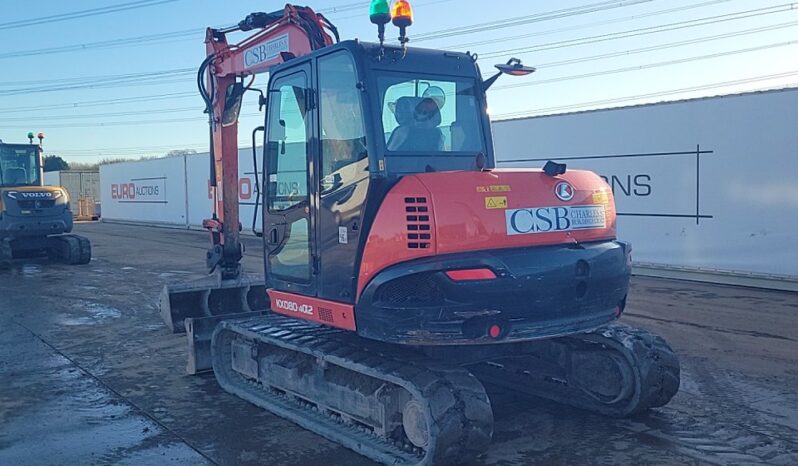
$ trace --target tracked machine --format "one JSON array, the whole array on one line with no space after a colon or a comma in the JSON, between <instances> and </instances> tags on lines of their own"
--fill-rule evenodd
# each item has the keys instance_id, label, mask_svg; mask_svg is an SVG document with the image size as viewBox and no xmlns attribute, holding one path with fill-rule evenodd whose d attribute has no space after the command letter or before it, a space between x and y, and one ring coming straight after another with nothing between
<instances>
[{"instance_id":1,"label":"tracked machine","mask_svg":"<svg viewBox=\"0 0 798 466\"><path fill-rule=\"evenodd\" d=\"M73 214L70 208L68 193L62 187L43 186L42 142L44 134L38 133L39 144L33 144L33 132L28 134L29 144L12 144L0 142L0 266L7 266L14 257L44 254L69 264L88 264L91 258L91 246L89 240L81 236L69 234L73 227Z\"/></svg>"},{"instance_id":2,"label":"tracked machine","mask_svg":"<svg viewBox=\"0 0 798 466\"><path fill-rule=\"evenodd\" d=\"M395 465L462 464L485 452L491 440L494 414L483 384L497 385L611 416L626 416L666 404L679 389L679 363L662 338L615 322L624 311L631 270L631 245L616 238L616 214L611 189L595 174L551 162L541 169L496 169L485 93L501 74L526 75L534 71L515 60L497 66L500 72L483 81L475 54L408 48L406 29L413 22L409 2L373 0L370 14L379 31L379 43L340 41L332 23L309 8L289 5L277 13L253 13L235 27L206 30L207 57L200 68L198 82L210 120L212 184L216 193L213 218L206 221L213 244L206 257L210 275L205 281L166 286L161 297L161 315L173 331L188 331L190 374L211 368L222 388L378 462ZM257 92L266 111L264 125L252 132L264 131L263 154L254 154L256 171L262 166L261 222L264 253L264 277L243 274L238 197L237 116L245 92ZM400 27L399 46L383 44L387 23ZM268 88L253 88L254 75L269 71ZM255 31L241 42L228 44L227 36L237 31Z\"/></svg>"}]
</instances>

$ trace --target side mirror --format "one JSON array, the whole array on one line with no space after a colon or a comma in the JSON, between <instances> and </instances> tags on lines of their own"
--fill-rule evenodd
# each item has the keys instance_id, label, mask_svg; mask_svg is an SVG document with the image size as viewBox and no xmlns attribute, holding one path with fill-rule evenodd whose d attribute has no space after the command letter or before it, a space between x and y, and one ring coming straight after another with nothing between
<instances>
[{"instance_id":1,"label":"side mirror","mask_svg":"<svg viewBox=\"0 0 798 466\"><path fill-rule=\"evenodd\" d=\"M236 83L229 85L226 90L224 108L222 118L222 126L229 126L234 124L237 122L245 89L243 83L236 82Z\"/></svg>"},{"instance_id":2,"label":"side mirror","mask_svg":"<svg viewBox=\"0 0 798 466\"><path fill-rule=\"evenodd\" d=\"M513 76L525 76L532 73L537 70L533 67L523 66L520 60L516 58L512 58L505 64L499 64L494 66L502 73L507 74Z\"/></svg>"},{"instance_id":3,"label":"side mirror","mask_svg":"<svg viewBox=\"0 0 798 466\"><path fill-rule=\"evenodd\" d=\"M503 74L514 76L525 76L537 71L534 67L523 66L520 59L512 58L505 64L499 64L494 66L500 71L498 73L483 82L483 90L486 90L493 85L496 80Z\"/></svg>"}]
</instances>

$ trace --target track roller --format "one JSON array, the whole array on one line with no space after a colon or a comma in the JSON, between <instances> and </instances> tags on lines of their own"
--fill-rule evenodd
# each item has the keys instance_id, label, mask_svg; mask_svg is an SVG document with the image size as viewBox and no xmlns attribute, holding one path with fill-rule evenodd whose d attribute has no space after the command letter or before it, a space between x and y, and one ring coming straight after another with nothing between
<instances>
[{"instance_id":1,"label":"track roller","mask_svg":"<svg viewBox=\"0 0 798 466\"><path fill-rule=\"evenodd\" d=\"M380 463L392 465L446 465L467 463L486 450L491 440L493 419L490 403L481 383L465 369L441 364L417 352L364 340L348 333L270 314L241 321L222 321L214 333L212 343L213 368L218 381L225 390Z\"/></svg>"}]
</instances>

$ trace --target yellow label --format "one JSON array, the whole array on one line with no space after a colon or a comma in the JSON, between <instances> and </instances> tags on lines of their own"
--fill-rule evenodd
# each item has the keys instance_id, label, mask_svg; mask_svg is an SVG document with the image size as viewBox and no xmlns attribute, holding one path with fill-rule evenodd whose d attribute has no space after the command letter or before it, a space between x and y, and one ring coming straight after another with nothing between
<instances>
[{"instance_id":1,"label":"yellow label","mask_svg":"<svg viewBox=\"0 0 798 466\"><path fill-rule=\"evenodd\" d=\"M505 209L508 207L507 198L506 196L491 196L485 198L485 207L488 209Z\"/></svg>"},{"instance_id":2,"label":"yellow label","mask_svg":"<svg viewBox=\"0 0 798 466\"><path fill-rule=\"evenodd\" d=\"M593 203L596 204L605 204L609 203L609 197L606 191L600 191L598 192L594 192L592 196Z\"/></svg>"},{"instance_id":3,"label":"yellow label","mask_svg":"<svg viewBox=\"0 0 798 466\"><path fill-rule=\"evenodd\" d=\"M476 191L480 193L507 192L511 192L511 187L508 185L491 185L487 186L477 186Z\"/></svg>"},{"instance_id":4,"label":"yellow label","mask_svg":"<svg viewBox=\"0 0 798 466\"><path fill-rule=\"evenodd\" d=\"M379 160L378 163L378 168L380 171L384 171L385 169L385 167L384 160Z\"/></svg>"}]
</instances>

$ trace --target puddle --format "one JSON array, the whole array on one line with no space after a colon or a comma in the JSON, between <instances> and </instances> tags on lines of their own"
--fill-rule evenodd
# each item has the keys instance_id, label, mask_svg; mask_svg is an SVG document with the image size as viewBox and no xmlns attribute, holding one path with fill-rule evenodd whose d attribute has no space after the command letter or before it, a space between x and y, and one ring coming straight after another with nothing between
<instances>
[{"instance_id":1,"label":"puddle","mask_svg":"<svg viewBox=\"0 0 798 466\"><path fill-rule=\"evenodd\" d=\"M117 309L99 304L93 303L83 304L79 306L74 306L79 310L89 315L68 315L59 320L61 324L69 326L79 326L103 324L108 321L121 317L122 313Z\"/></svg>"}]
</instances>

